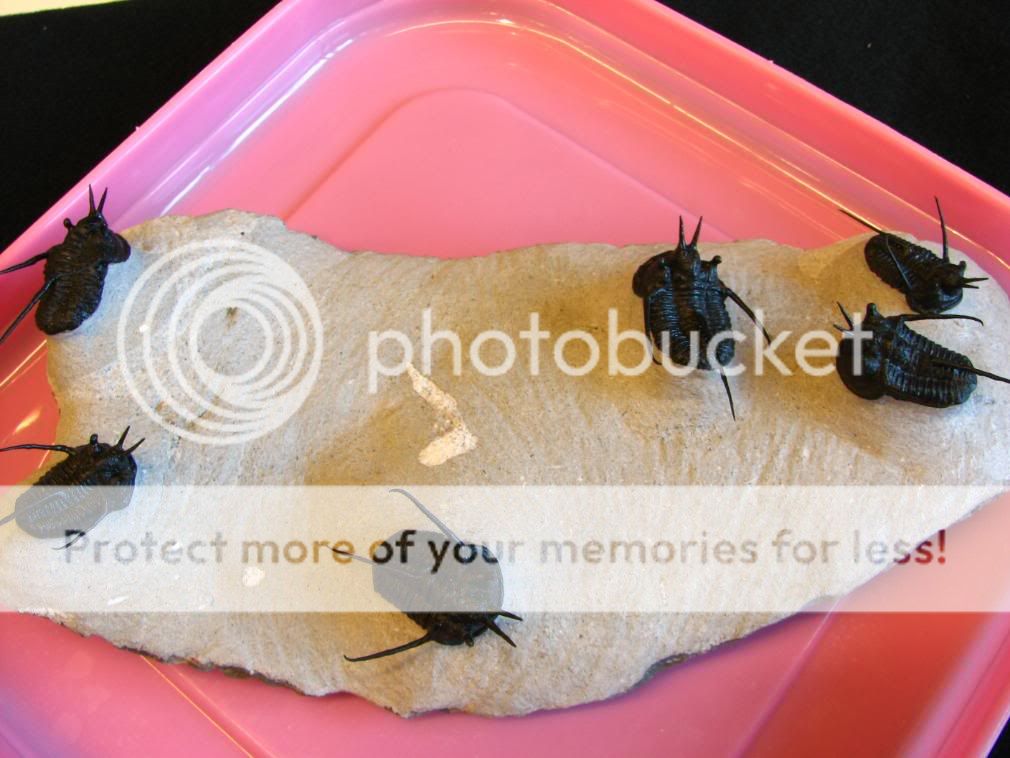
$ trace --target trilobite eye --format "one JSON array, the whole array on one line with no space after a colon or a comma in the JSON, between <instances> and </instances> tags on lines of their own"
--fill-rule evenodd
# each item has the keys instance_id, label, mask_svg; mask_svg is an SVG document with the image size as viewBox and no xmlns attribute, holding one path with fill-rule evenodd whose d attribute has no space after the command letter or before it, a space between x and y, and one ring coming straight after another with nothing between
<instances>
[{"instance_id":1,"label":"trilobite eye","mask_svg":"<svg viewBox=\"0 0 1010 758\"><path fill-rule=\"evenodd\" d=\"M956 292L961 286L961 274L955 270L949 270L944 273L941 279L941 287L948 292Z\"/></svg>"},{"instance_id":2,"label":"trilobite eye","mask_svg":"<svg viewBox=\"0 0 1010 758\"><path fill-rule=\"evenodd\" d=\"M693 261L694 257L689 250L685 248L682 248L676 251L676 255L674 257L674 261L678 268L685 269L690 269Z\"/></svg>"},{"instance_id":3,"label":"trilobite eye","mask_svg":"<svg viewBox=\"0 0 1010 758\"><path fill-rule=\"evenodd\" d=\"M683 285L691 285L698 280L699 274L696 268L699 263L695 263L694 266L687 267L678 271L675 276L675 281Z\"/></svg>"}]
</instances>

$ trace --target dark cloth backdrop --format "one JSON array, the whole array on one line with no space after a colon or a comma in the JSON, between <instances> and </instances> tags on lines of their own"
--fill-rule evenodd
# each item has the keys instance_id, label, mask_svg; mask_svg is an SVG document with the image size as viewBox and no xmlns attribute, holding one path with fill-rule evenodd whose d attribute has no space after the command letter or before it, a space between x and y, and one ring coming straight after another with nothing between
<instances>
[{"instance_id":1,"label":"dark cloth backdrop","mask_svg":"<svg viewBox=\"0 0 1010 758\"><path fill-rule=\"evenodd\" d=\"M273 0L131 0L107 5L0 18L0 80L3 108L0 120L0 199L0 250L11 241L225 47L274 4ZM995 3L913 0L870 3L853 0L781 0L776 3L749 3L736 0L664 0L665 4L715 30L868 113L1001 190L1010 192L1010 33L1009 14Z\"/></svg>"},{"instance_id":2,"label":"dark cloth backdrop","mask_svg":"<svg viewBox=\"0 0 1010 758\"><path fill-rule=\"evenodd\" d=\"M217 54L274 4L274 0L130 0L114 4L0 18L0 79L3 109L0 127L2 198L0 205L0 251ZM1005 192L1010 192L1010 84L1010 15L993 3L915 0L868 3L855 0L781 0L776 3L747 3L736 0L663 0L667 5L736 41L872 115Z\"/></svg>"}]
</instances>

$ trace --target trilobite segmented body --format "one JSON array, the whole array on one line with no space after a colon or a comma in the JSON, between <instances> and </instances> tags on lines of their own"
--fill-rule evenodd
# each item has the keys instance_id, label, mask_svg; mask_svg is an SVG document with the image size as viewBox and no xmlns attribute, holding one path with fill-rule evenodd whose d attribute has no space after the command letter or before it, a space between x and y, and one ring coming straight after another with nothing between
<instances>
[{"instance_id":1,"label":"trilobite segmented body","mask_svg":"<svg viewBox=\"0 0 1010 758\"><path fill-rule=\"evenodd\" d=\"M948 314L931 316L908 314L886 317L881 315L875 304L870 303L858 330L845 309L839 304L849 328L838 327L843 332L836 363L839 374L846 387L858 396L868 399L877 399L886 395L902 400L939 408L965 403L977 386L977 375L1006 382L1010 380L976 369L968 357L944 347L908 328L906 324L913 321L943 319L965 319L979 321L973 317ZM861 333L868 333L863 339L855 339Z\"/></svg>"},{"instance_id":2,"label":"trilobite segmented body","mask_svg":"<svg viewBox=\"0 0 1010 758\"><path fill-rule=\"evenodd\" d=\"M731 364L735 354L735 341L728 337L722 338L710 352L710 347L716 336L732 330L732 323L724 301L731 298L762 330L766 340L771 341L767 332L760 324L751 308L731 289L722 282L717 271L722 259L717 255L708 261L701 260L697 247L702 222L700 218L690 243L685 241L683 218L679 226L679 241L676 249L657 254L641 265L633 276L632 291L643 299L644 327L654 345L666 353L673 362L682 365L691 365L704 370L719 370L729 399L731 411L736 416L727 379L720 367ZM709 358L711 351L715 366Z\"/></svg>"},{"instance_id":3,"label":"trilobite segmented body","mask_svg":"<svg viewBox=\"0 0 1010 758\"><path fill-rule=\"evenodd\" d=\"M44 261L44 284L0 337L1 345L37 303L36 323L40 330L51 335L76 329L97 310L100 305L109 264L127 261L131 251L127 240L109 228L103 215L103 209L107 195L107 189L96 208L93 194L89 186L89 214L74 224L68 218L64 222L67 232L64 240L47 251L16 265L0 270L0 274L10 273Z\"/></svg>"},{"instance_id":4,"label":"trilobite segmented body","mask_svg":"<svg viewBox=\"0 0 1010 758\"><path fill-rule=\"evenodd\" d=\"M0 525L14 519L20 528L30 535L41 538L63 537L73 534L80 536L92 528L108 513L125 508L131 500L137 473L137 464L132 454L144 440L139 441L126 450L123 446L129 427L114 445L100 442L94 434L86 444L78 446L28 444L2 448L0 452L28 449L37 449L61 452L68 456L47 471L26 491L17 498L14 512L1 520Z\"/></svg>"},{"instance_id":5,"label":"trilobite segmented body","mask_svg":"<svg viewBox=\"0 0 1010 758\"><path fill-rule=\"evenodd\" d=\"M382 561L377 554L374 560L331 548L335 552L373 565L373 586L376 592L400 610L425 631L422 637L395 647L359 657L345 659L352 662L368 661L400 653L430 642L452 646L465 644L472 647L476 637L490 630L514 648L515 644L496 622L498 616L520 621L521 617L501 609L504 596L502 573L497 559L487 547L463 542L416 498L402 490L392 490L408 497L438 528L440 532L403 530L392 535L383 543L390 552ZM432 550L439 550L444 557L436 566ZM394 545L402 546L405 555L393 555Z\"/></svg>"},{"instance_id":6,"label":"trilobite segmented body","mask_svg":"<svg viewBox=\"0 0 1010 758\"><path fill-rule=\"evenodd\" d=\"M964 288L977 288L974 283L986 280L986 277L968 278L964 276L967 265L965 261L955 264L950 261L946 229L938 199L936 200L942 235L942 259L926 248L884 231L848 211L842 210L845 214L878 233L867 241L864 250L865 258L870 269L887 284L905 294L909 306L918 313L933 314L944 312L956 306L962 301Z\"/></svg>"}]
</instances>

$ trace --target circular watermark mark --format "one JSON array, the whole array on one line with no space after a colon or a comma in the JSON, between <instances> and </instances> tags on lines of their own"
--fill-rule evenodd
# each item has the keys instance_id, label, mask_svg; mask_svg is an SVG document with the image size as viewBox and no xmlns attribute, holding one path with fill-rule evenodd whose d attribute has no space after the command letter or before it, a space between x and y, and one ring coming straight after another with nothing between
<instances>
[{"instance_id":1,"label":"circular watermark mark","mask_svg":"<svg viewBox=\"0 0 1010 758\"><path fill-rule=\"evenodd\" d=\"M182 245L158 257L140 276L128 294L118 322L117 345L119 364L131 395L148 416L164 428L190 441L216 445L239 444L261 437L282 425L301 407L319 376L323 350L323 328L317 305L305 282L287 262L267 249L242 240L219 238Z\"/></svg>"}]
</instances>

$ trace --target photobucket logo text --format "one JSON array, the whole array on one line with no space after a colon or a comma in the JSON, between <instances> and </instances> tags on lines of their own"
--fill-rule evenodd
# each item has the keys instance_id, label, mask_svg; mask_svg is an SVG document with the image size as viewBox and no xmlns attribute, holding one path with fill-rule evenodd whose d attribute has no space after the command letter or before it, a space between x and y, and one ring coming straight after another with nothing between
<instances>
[{"instance_id":1,"label":"photobucket logo text","mask_svg":"<svg viewBox=\"0 0 1010 758\"><path fill-rule=\"evenodd\" d=\"M757 328L750 335L734 330L720 332L704 342L697 331L689 333L689 359L683 364L670 359L670 333L662 332L657 347L641 329L621 329L617 308L609 308L604 345L595 334L579 329L563 331L556 336L542 327L539 312L530 312L528 327L519 331L516 338L496 328L479 332L464 349L463 341L457 331L435 328L431 308L422 311L419 350L407 334L399 330L370 331L368 342L368 385L370 394L378 392L379 378L400 376L419 360L422 373L431 375L436 348L444 345L450 349L453 375L462 376L464 355L473 370L484 376L497 377L513 371L521 351L525 357L525 369L533 376L539 376L545 362L552 360L557 369L567 376L582 377L599 368L605 359L607 374L611 376L636 376L646 373L655 362L673 376L686 376L702 366L720 366L717 354L720 345L729 340L737 343L737 355L749 341L753 346L754 360L750 366L738 361L721 367L726 376L736 376L748 370L762 376L769 367L787 377L795 372L779 355L794 333L787 330L779 333L767 344ZM825 376L835 371L833 359L838 349L838 337L827 329L801 333L790 354L796 369L811 376ZM856 329L845 334L846 339L852 339L856 367L861 366L862 342L872 338L872 333ZM756 314L760 323L764 319L760 309Z\"/></svg>"}]
</instances>

